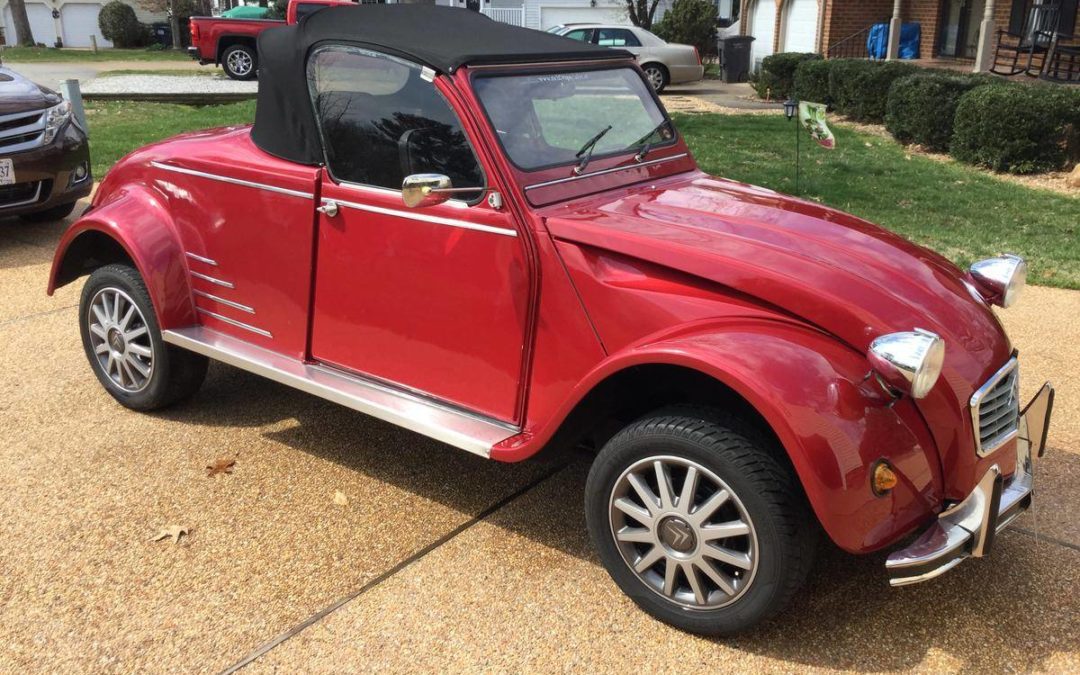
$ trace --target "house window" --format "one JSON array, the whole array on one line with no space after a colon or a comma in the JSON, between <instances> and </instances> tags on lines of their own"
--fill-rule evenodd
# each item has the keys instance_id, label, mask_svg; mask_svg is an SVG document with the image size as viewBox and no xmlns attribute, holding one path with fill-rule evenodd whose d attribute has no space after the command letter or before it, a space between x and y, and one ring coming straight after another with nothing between
<instances>
[{"instance_id":1,"label":"house window","mask_svg":"<svg viewBox=\"0 0 1080 675\"><path fill-rule=\"evenodd\" d=\"M722 28L726 28L738 21L741 3L741 0L717 0L717 15L718 25Z\"/></svg>"}]
</instances>

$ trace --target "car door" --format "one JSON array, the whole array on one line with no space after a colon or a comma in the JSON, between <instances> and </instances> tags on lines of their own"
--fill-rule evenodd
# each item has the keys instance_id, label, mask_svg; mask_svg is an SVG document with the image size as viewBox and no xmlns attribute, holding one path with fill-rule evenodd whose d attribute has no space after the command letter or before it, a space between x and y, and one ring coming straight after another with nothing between
<instances>
[{"instance_id":1,"label":"car door","mask_svg":"<svg viewBox=\"0 0 1080 675\"><path fill-rule=\"evenodd\" d=\"M421 173L445 174L459 187L485 186L485 174L454 110L434 83L431 71L389 55L348 47L324 47L309 59L309 81L326 153L319 224L311 346L314 359L387 382L503 421L515 421L525 336L530 277L525 248L511 214L488 204L481 189L440 204L411 209L403 204L400 188L405 175Z\"/></svg>"}]
</instances>

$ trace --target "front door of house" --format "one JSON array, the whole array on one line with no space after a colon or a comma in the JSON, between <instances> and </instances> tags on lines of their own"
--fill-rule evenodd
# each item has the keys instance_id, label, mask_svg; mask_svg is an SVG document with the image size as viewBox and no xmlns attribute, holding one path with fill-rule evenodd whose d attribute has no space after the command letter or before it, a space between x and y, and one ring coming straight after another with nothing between
<instances>
[{"instance_id":1,"label":"front door of house","mask_svg":"<svg viewBox=\"0 0 1080 675\"><path fill-rule=\"evenodd\" d=\"M981 26L985 8L985 0L945 0L942 5L942 12L938 43L938 55L943 57L964 58L974 58L976 54Z\"/></svg>"},{"instance_id":2,"label":"front door of house","mask_svg":"<svg viewBox=\"0 0 1080 675\"><path fill-rule=\"evenodd\" d=\"M396 57L354 47L323 47L310 57L309 80L327 156L321 191L311 348L314 359L492 418L515 422L528 312L530 280L527 252L512 214L489 204L482 189L458 194L446 202L411 209L403 204L400 188L406 174L443 174L457 187L483 187L488 181L455 111L434 81L432 71Z\"/></svg>"}]
</instances>

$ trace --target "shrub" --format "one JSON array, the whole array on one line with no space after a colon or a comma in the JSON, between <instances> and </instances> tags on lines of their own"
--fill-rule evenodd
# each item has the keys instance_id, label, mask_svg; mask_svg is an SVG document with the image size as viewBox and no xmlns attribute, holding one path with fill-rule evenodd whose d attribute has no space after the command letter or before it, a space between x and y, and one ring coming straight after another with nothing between
<instances>
[{"instance_id":1,"label":"shrub","mask_svg":"<svg viewBox=\"0 0 1080 675\"><path fill-rule=\"evenodd\" d=\"M822 103L831 106L832 102L829 92L829 74L835 61L818 59L801 61L795 71L793 91L796 100Z\"/></svg>"},{"instance_id":2,"label":"shrub","mask_svg":"<svg viewBox=\"0 0 1080 675\"><path fill-rule=\"evenodd\" d=\"M758 95L763 98L784 99L793 95L795 73L798 66L803 62L822 59L819 54L790 52L770 55L764 58L760 70L752 79L752 83Z\"/></svg>"},{"instance_id":3,"label":"shrub","mask_svg":"<svg viewBox=\"0 0 1080 675\"><path fill-rule=\"evenodd\" d=\"M944 72L925 71L896 79L890 87L887 100L885 126L896 139L905 143L916 143L937 151L947 151L953 134L953 122L958 102L965 93L978 86L991 83L989 79Z\"/></svg>"},{"instance_id":4,"label":"shrub","mask_svg":"<svg viewBox=\"0 0 1080 675\"><path fill-rule=\"evenodd\" d=\"M1080 96L1075 92L1048 85L1026 85L1002 83L972 89L961 97L957 106L950 152L956 159L998 171L1022 174L1062 169L1080 153Z\"/></svg>"},{"instance_id":5,"label":"shrub","mask_svg":"<svg viewBox=\"0 0 1080 675\"><path fill-rule=\"evenodd\" d=\"M917 72L918 68L914 65L893 61L874 61L858 59L841 59L835 61L829 73L829 92L835 108L843 114L856 121L879 123L884 122L889 89L893 81L907 75Z\"/></svg>"},{"instance_id":6,"label":"shrub","mask_svg":"<svg viewBox=\"0 0 1080 675\"><path fill-rule=\"evenodd\" d=\"M116 47L125 48L140 46L145 39L145 32L137 18L132 7L117 0L112 0L101 8L98 18L99 28L103 37L112 42Z\"/></svg>"},{"instance_id":7,"label":"shrub","mask_svg":"<svg viewBox=\"0 0 1080 675\"><path fill-rule=\"evenodd\" d=\"M693 45L702 57L716 52L716 35L717 5L707 0L675 0L661 21L652 27L656 35L669 42Z\"/></svg>"}]
</instances>

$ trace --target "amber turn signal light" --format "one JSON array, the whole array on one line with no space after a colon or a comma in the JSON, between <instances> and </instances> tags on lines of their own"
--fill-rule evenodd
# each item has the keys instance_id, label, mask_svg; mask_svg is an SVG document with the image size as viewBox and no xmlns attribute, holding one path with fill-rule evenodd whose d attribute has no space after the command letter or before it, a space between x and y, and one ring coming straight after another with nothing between
<instances>
[{"instance_id":1,"label":"amber turn signal light","mask_svg":"<svg viewBox=\"0 0 1080 675\"><path fill-rule=\"evenodd\" d=\"M895 472L889 464L884 460L879 460L872 469L871 486L875 495L882 496L892 490L898 484L898 478Z\"/></svg>"}]
</instances>

